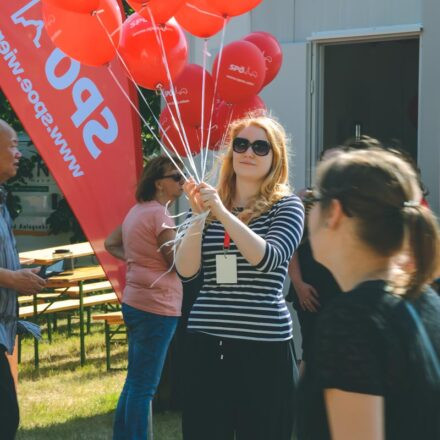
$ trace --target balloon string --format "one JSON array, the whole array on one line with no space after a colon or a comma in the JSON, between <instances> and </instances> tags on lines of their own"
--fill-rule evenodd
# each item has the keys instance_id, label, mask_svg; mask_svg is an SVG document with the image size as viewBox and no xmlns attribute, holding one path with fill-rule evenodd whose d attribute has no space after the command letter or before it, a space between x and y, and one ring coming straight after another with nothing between
<instances>
[{"instance_id":1,"label":"balloon string","mask_svg":"<svg viewBox=\"0 0 440 440\"><path fill-rule=\"evenodd\" d=\"M189 170L166 132L142 92L142 91L136 82L128 67L115 44L114 43L109 33L98 14L96 14L97 19L105 31L115 50L118 58L134 86L153 117L154 120L175 153L184 166L189 176L193 176ZM168 150L163 144L154 131L149 125L122 86L114 75L110 68L108 68L113 78L123 93L142 120L144 124L149 130L164 152L170 157ZM187 180L183 173L182 174L186 180ZM178 168L180 172L180 167L178 167Z\"/></svg>"},{"instance_id":2,"label":"balloon string","mask_svg":"<svg viewBox=\"0 0 440 440\"><path fill-rule=\"evenodd\" d=\"M200 142L201 162L203 165L204 161L204 154L207 155L208 153L208 145L204 150L204 125L205 107L206 85L206 69L208 50L208 40L204 38L203 53L203 61L202 82L202 86L201 109L201 137ZM201 179L204 181L205 173L204 169L202 169Z\"/></svg>"},{"instance_id":3,"label":"balloon string","mask_svg":"<svg viewBox=\"0 0 440 440\"><path fill-rule=\"evenodd\" d=\"M160 30L156 24L154 17L150 8L147 4L146 7L150 17L151 24L152 22L156 38L162 52L162 60L164 64L172 96L176 111L185 141L183 144L189 160L194 170L195 175L198 182L200 182L200 180L188 140L184 126L182 120L173 82L170 71L166 53L162 37ZM174 115L170 108L170 113L174 121ZM168 104L167 100L164 101L169 105Z\"/></svg>"},{"instance_id":4,"label":"balloon string","mask_svg":"<svg viewBox=\"0 0 440 440\"><path fill-rule=\"evenodd\" d=\"M231 105L230 107L228 121L226 127L222 136L221 142L221 146L223 146L225 142L226 138L228 134L230 124L231 124L233 113L233 106Z\"/></svg>"},{"instance_id":5,"label":"balloon string","mask_svg":"<svg viewBox=\"0 0 440 440\"><path fill-rule=\"evenodd\" d=\"M214 89L214 98L211 106L210 119L208 129L206 145L210 146L209 145L211 136L212 123L213 117L216 98L218 83L219 72L220 68L224 45L227 22L227 18L224 18L224 25L222 29L220 48L219 50L217 67L216 71ZM202 175L204 176L206 172L206 166L207 158L206 156L204 161L202 171Z\"/></svg>"},{"instance_id":6,"label":"balloon string","mask_svg":"<svg viewBox=\"0 0 440 440\"><path fill-rule=\"evenodd\" d=\"M155 284L172 271L175 265L176 255L177 249L180 243L186 235L187 231L191 225L197 222L205 222L205 221L209 214L209 211L205 211L199 214L194 214L183 221L180 225L176 226L176 235L174 239L162 244L158 251L162 250L162 247L171 246L173 253L173 263L167 271L160 276L152 283L150 287L154 287ZM164 224L161 226L171 229L175 229ZM193 234L193 236L202 234L201 232Z\"/></svg>"},{"instance_id":7,"label":"balloon string","mask_svg":"<svg viewBox=\"0 0 440 440\"><path fill-rule=\"evenodd\" d=\"M113 79L120 89L130 104L139 116L144 124L148 129L175 167L180 173L182 175L186 182L188 182L188 179L184 172L181 170L181 166L178 165L170 154L168 150L163 144L154 131L150 126L141 113L135 104L131 99L126 91L120 83L118 79L109 66L108 70ZM175 151L177 155L184 167L187 173L191 176L191 174L182 158L179 156L173 145L171 145Z\"/></svg>"}]
</instances>

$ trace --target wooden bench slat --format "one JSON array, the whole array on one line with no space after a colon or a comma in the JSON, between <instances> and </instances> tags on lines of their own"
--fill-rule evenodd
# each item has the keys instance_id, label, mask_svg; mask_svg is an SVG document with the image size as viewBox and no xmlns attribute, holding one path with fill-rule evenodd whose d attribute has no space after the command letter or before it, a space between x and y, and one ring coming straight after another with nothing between
<instances>
[{"instance_id":1,"label":"wooden bench slat","mask_svg":"<svg viewBox=\"0 0 440 440\"><path fill-rule=\"evenodd\" d=\"M113 303L118 302L118 300L117 295L113 292L109 292L111 293L108 293L86 297L83 300L83 305L86 306L98 305L106 303Z\"/></svg>"},{"instance_id":2,"label":"wooden bench slat","mask_svg":"<svg viewBox=\"0 0 440 440\"><path fill-rule=\"evenodd\" d=\"M101 282L91 283L83 285L83 293L89 293L102 290L111 289L112 287L111 283L108 281L103 281ZM68 294L75 294L79 295L80 290L79 286L73 286L68 288L67 287L67 291L65 288L58 288L54 290L57 292L65 292Z\"/></svg>"},{"instance_id":3,"label":"wooden bench slat","mask_svg":"<svg viewBox=\"0 0 440 440\"><path fill-rule=\"evenodd\" d=\"M37 314L43 313L43 314L60 312L70 310L78 309L80 305L80 299L70 299L49 303L37 304ZM116 294L113 292L92 296L84 298L83 305L87 307L109 303L114 303L118 301ZM34 313L34 307L33 306L22 306L19 310L19 318L33 317Z\"/></svg>"},{"instance_id":4,"label":"wooden bench slat","mask_svg":"<svg viewBox=\"0 0 440 440\"><path fill-rule=\"evenodd\" d=\"M121 323L121 325L124 321L123 322L122 312L118 311L120 312L114 312L102 314L98 314L92 315L92 319L95 320L107 321L109 323Z\"/></svg>"},{"instance_id":5,"label":"wooden bench slat","mask_svg":"<svg viewBox=\"0 0 440 440\"><path fill-rule=\"evenodd\" d=\"M38 301L41 301L45 299L49 299L56 298L60 296L60 293L41 293L36 295ZM34 297L34 295L28 295L26 296L18 296L18 303L20 304L33 303Z\"/></svg>"}]
</instances>

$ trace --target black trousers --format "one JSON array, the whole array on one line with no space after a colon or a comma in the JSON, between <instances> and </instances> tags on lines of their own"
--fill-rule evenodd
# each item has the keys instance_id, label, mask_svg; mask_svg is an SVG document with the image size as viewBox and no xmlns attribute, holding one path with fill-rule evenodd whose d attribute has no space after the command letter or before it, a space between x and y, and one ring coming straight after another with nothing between
<instances>
[{"instance_id":1,"label":"black trousers","mask_svg":"<svg viewBox=\"0 0 440 440\"><path fill-rule=\"evenodd\" d=\"M6 354L6 350L4 346L0 345L0 438L3 440L14 440L19 424L19 411L15 385Z\"/></svg>"},{"instance_id":2,"label":"black trousers","mask_svg":"<svg viewBox=\"0 0 440 440\"><path fill-rule=\"evenodd\" d=\"M185 371L182 427L184 440L291 440L294 417L294 405L295 385L298 377L292 341L276 342L258 342L234 339L224 339L200 333L188 333L186 338Z\"/></svg>"}]
</instances>

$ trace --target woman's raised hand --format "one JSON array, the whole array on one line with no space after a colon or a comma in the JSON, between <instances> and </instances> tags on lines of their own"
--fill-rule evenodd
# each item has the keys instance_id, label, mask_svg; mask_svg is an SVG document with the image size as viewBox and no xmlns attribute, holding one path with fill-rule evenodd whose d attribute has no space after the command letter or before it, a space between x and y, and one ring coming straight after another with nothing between
<instances>
[{"instance_id":1,"label":"woman's raised hand","mask_svg":"<svg viewBox=\"0 0 440 440\"><path fill-rule=\"evenodd\" d=\"M209 209L216 218L220 220L221 216L226 210L218 194L217 190L213 187L206 183L203 182L198 185L201 200L205 209Z\"/></svg>"},{"instance_id":2,"label":"woman's raised hand","mask_svg":"<svg viewBox=\"0 0 440 440\"><path fill-rule=\"evenodd\" d=\"M191 209L195 214L199 214L205 211L208 208L205 208L201 199L200 193L199 186L191 176L183 186L184 191L188 198Z\"/></svg>"}]
</instances>

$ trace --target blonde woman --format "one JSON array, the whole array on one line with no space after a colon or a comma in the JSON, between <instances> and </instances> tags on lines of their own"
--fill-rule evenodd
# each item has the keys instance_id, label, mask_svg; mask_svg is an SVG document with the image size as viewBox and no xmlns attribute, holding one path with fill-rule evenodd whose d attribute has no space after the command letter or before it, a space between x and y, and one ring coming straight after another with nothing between
<instances>
[{"instance_id":1,"label":"blonde woman","mask_svg":"<svg viewBox=\"0 0 440 440\"><path fill-rule=\"evenodd\" d=\"M199 185L189 181L184 187L194 213L210 210L208 220L195 222L187 232L177 252L176 261L177 270L183 279L189 280L203 272L203 285L189 315L186 356L187 360L183 418L183 436L189 440L224 440L233 438L259 440L267 439L290 440L292 430L294 382L297 373L293 351L291 318L282 294L283 283L286 276L288 264L301 238L303 230L304 211L300 200L290 192L288 185L288 164L285 132L277 122L267 116L237 121L230 129L230 144L223 160L217 189L203 183Z\"/></svg>"},{"instance_id":2,"label":"blonde woman","mask_svg":"<svg viewBox=\"0 0 440 440\"><path fill-rule=\"evenodd\" d=\"M321 163L317 171L318 179L314 205L309 214L308 229L314 257L332 272L344 292L325 308L319 318L315 333L316 340L300 388L300 400L297 439L302 440L415 440L440 439L440 297L428 287L439 265L440 255L440 236L437 222L431 211L420 202L422 196L415 172L409 164L394 154L373 148L368 150L347 152ZM402 267L408 271L405 284L401 276L396 280L395 262L407 249L411 263ZM398 287L404 290L404 296L396 295Z\"/></svg>"}]
</instances>

